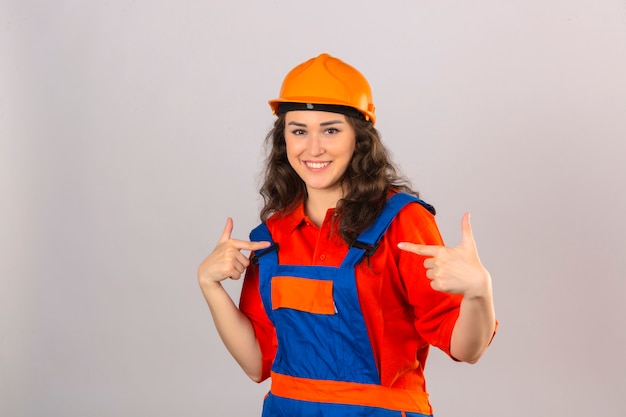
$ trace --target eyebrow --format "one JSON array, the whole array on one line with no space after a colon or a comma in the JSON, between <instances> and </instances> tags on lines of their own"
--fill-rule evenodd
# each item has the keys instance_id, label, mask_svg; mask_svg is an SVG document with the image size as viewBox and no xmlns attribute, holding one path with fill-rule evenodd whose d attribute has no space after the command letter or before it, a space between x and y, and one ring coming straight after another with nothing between
<instances>
[{"instance_id":1,"label":"eyebrow","mask_svg":"<svg viewBox=\"0 0 626 417\"><path fill-rule=\"evenodd\" d=\"M320 126L324 127L327 126L335 124L343 124L344 122L340 120L330 120L332 121L328 121L320 123ZM299 127L307 127L307 124L298 122L292 121L287 124L289 125L293 125Z\"/></svg>"}]
</instances>

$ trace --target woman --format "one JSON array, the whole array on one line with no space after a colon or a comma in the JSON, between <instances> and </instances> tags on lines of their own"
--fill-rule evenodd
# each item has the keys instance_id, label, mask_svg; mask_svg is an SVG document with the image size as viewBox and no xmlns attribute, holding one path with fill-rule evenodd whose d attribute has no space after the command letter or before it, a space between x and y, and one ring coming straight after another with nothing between
<instances>
[{"instance_id":1,"label":"woman","mask_svg":"<svg viewBox=\"0 0 626 417\"><path fill-rule=\"evenodd\" d=\"M216 247L199 267L198 278L222 341L249 377L257 382L272 377L271 389L264 403L262 416L431 416L423 371L430 344L436 346L458 361L476 363L489 344L496 328L490 275L480 262L472 236L468 213L462 218L462 243L456 247L444 247L430 205L424 203L395 170L375 128L375 111L368 82L355 68L325 53L294 68L285 78L279 99L269 101L277 120L267 139L270 149L261 193L266 203L261 212L262 224L251 233L251 242L231 239L233 223L230 218ZM239 309L221 286L223 279L238 279L246 272ZM240 251L253 251L250 259Z\"/></svg>"}]
</instances>

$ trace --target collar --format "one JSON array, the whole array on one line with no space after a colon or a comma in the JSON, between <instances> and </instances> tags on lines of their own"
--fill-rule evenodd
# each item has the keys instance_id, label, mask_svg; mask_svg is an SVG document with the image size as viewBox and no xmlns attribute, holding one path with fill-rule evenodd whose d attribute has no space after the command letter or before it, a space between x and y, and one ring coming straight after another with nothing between
<instances>
[{"instance_id":1,"label":"collar","mask_svg":"<svg viewBox=\"0 0 626 417\"><path fill-rule=\"evenodd\" d=\"M267 223L269 229L272 230L279 228L289 233L293 232L296 228L305 222L306 218L304 211L304 205L302 200L292 211L282 211L274 214L268 218Z\"/></svg>"},{"instance_id":2,"label":"collar","mask_svg":"<svg viewBox=\"0 0 626 417\"><path fill-rule=\"evenodd\" d=\"M310 222L304 211L304 201L300 201L291 212L281 212L273 215L267 220L268 226L272 231L276 227L278 227L285 231L291 233L299 227L307 222ZM329 211L333 211L336 209L332 208L327 210L327 218Z\"/></svg>"}]
</instances>

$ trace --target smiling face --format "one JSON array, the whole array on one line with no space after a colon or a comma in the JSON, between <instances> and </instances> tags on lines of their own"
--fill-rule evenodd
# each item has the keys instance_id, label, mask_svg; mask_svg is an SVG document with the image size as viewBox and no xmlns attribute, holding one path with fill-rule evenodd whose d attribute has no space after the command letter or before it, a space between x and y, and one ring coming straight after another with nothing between
<instances>
[{"instance_id":1,"label":"smiling face","mask_svg":"<svg viewBox=\"0 0 626 417\"><path fill-rule=\"evenodd\" d=\"M288 111L285 116L285 130L284 134L288 161L293 168L306 185L309 198L319 195L336 196L336 201L342 197L341 180L351 160L355 147L355 132L343 114L306 110L302 111Z\"/></svg>"}]
</instances>

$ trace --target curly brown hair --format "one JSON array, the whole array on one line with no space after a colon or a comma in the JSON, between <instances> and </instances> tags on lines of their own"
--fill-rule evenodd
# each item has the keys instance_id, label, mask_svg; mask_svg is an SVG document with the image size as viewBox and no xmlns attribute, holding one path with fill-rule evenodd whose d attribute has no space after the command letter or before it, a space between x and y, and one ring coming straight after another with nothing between
<instances>
[{"instance_id":1,"label":"curly brown hair","mask_svg":"<svg viewBox=\"0 0 626 417\"><path fill-rule=\"evenodd\" d=\"M408 180L398 172L381 140L380 134L371 122L351 117L346 117L347 122L352 126L355 132L355 149L350 163L341 180L347 194L337 202L336 215L338 232L347 243L352 243L364 229L372 225L382 210L390 192L405 192L419 197L419 193L413 190ZM290 213L307 195L306 186L288 161L284 136L285 124L285 115L281 114L266 137L265 145L269 152L265 162L264 180L260 190L264 203L260 216L262 221L266 221L272 214L281 212Z\"/></svg>"}]
</instances>

